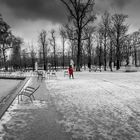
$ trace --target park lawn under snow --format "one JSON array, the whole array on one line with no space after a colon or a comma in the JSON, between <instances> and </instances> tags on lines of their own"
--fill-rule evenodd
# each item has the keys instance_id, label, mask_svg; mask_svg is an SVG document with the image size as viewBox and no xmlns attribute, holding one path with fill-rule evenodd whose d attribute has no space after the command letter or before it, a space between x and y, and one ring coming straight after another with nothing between
<instances>
[{"instance_id":1,"label":"park lawn under snow","mask_svg":"<svg viewBox=\"0 0 140 140\"><path fill-rule=\"evenodd\" d=\"M57 80L46 80L46 85L57 108L57 110L61 112L64 116L63 120L59 121L64 127L66 131L72 133L74 138L78 138L86 140L86 139L105 140L140 140L140 77L140 73L104 73L96 72L98 73L92 72L93 73L86 72L82 72L76 73L75 71L75 79L70 79L67 77L63 77L63 73L57 73Z\"/></svg>"}]
</instances>

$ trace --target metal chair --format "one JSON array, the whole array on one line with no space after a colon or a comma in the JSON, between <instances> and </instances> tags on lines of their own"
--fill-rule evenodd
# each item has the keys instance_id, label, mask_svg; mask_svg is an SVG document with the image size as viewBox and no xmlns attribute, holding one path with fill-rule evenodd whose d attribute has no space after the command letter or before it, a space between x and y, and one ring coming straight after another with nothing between
<instances>
[{"instance_id":1,"label":"metal chair","mask_svg":"<svg viewBox=\"0 0 140 140\"><path fill-rule=\"evenodd\" d=\"M39 89L40 85L35 88L30 86L28 86L22 91L22 92L18 94L18 104L19 102L19 96L21 96L21 102L22 100L22 96L25 96L30 98L31 102L33 102L32 99L32 97L34 101L35 99L35 98L33 94Z\"/></svg>"}]
</instances>

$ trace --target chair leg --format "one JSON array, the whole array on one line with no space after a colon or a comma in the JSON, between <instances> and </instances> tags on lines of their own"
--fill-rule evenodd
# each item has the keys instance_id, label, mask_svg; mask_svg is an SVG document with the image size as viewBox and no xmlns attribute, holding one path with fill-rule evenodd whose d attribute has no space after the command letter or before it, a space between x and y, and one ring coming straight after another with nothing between
<instances>
[{"instance_id":1,"label":"chair leg","mask_svg":"<svg viewBox=\"0 0 140 140\"><path fill-rule=\"evenodd\" d=\"M31 96L29 97L31 101L32 102L33 102Z\"/></svg>"},{"instance_id":2,"label":"chair leg","mask_svg":"<svg viewBox=\"0 0 140 140\"><path fill-rule=\"evenodd\" d=\"M21 97L21 101L23 101L22 95L20 95Z\"/></svg>"},{"instance_id":3,"label":"chair leg","mask_svg":"<svg viewBox=\"0 0 140 140\"><path fill-rule=\"evenodd\" d=\"M32 96L35 101L35 98L33 94Z\"/></svg>"},{"instance_id":4,"label":"chair leg","mask_svg":"<svg viewBox=\"0 0 140 140\"><path fill-rule=\"evenodd\" d=\"M19 103L19 94L18 96L18 105Z\"/></svg>"}]
</instances>

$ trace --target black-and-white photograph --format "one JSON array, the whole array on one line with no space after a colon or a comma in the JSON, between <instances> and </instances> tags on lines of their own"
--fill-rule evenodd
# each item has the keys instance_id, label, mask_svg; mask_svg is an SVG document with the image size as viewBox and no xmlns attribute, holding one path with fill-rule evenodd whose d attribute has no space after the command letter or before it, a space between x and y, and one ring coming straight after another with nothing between
<instances>
[{"instance_id":1,"label":"black-and-white photograph","mask_svg":"<svg viewBox=\"0 0 140 140\"><path fill-rule=\"evenodd\" d=\"M0 0L0 140L140 140L140 0Z\"/></svg>"}]
</instances>

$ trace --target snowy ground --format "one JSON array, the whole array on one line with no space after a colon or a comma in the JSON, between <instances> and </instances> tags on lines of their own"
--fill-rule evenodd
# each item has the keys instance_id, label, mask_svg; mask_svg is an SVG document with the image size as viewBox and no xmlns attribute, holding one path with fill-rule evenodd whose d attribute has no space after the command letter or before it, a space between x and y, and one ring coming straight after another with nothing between
<instances>
[{"instance_id":1,"label":"snowy ground","mask_svg":"<svg viewBox=\"0 0 140 140\"><path fill-rule=\"evenodd\" d=\"M48 89L57 108L57 110L61 112L64 116L64 117L60 122L67 132L71 132L73 134L73 138L79 138L83 140L115 140L140 140L140 77L140 72L134 73L113 73L105 72L107 73L94 72L88 73L90 72L80 72L75 74L75 79L69 79L68 77L64 77L62 73L57 73L57 80L46 80L47 89Z\"/></svg>"},{"instance_id":2,"label":"snowy ground","mask_svg":"<svg viewBox=\"0 0 140 140\"><path fill-rule=\"evenodd\" d=\"M36 136L34 132L39 132L38 129L42 131L42 133L48 134L48 129L50 129L47 124L52 116L46 121L43 121L49 116L48 105L46 99L48 99L48 96L44 96L49 92L51 96L51 102L54 103L57 110L57 112L61 112L64 117L60 120L55 120L63 127L66 132L70 132L73 136L74 140L76 139L81 140L139 140L140 138L140 78L140 72L135 73L113 72L114 73L106 72L84 72L74 73L75 79L70 79L64 76L62 72L57 72L57 79L47 79L46 81L47 93L41 89L39 93L40 93L43 99L41 100L37 100L32 103L28 100L17 105L17 98L13 103L9 109L0 121L0 140L4 138L4 139L25 140L25 137L31 140L29 136L32 132L32 136ZM36 131L35 127L36 123L40 126ZM36 82L34 81L30 81L27 85ZM36 133L38 135L41 133ZM43 128L44 130L40 129Z\"/></svg>"}]
</instances>

